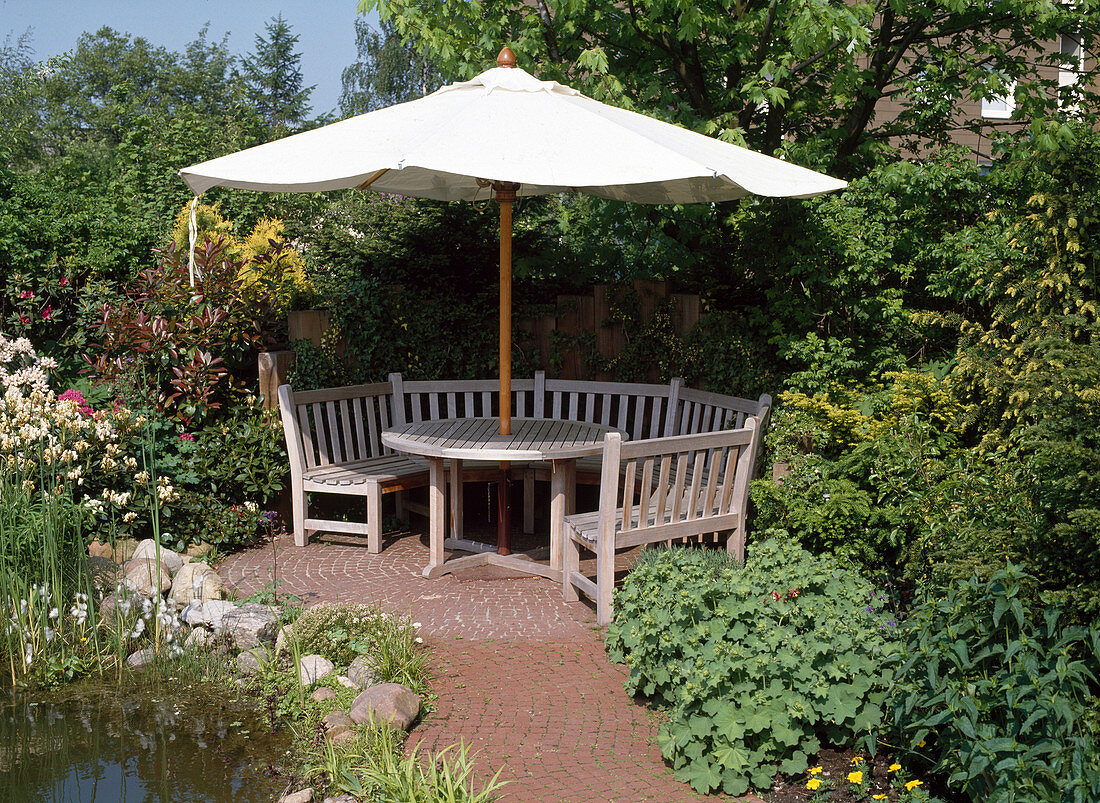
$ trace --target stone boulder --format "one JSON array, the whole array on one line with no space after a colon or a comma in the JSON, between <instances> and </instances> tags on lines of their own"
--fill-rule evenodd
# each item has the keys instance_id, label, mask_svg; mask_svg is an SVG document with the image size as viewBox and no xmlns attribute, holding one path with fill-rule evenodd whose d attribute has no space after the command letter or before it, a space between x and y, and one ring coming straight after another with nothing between
<instances>
[{"instance_id":1,"label":"stone boulder","mask_svg":"<svg viewBox=\"0 0 1100 803\"><path fill-rule=\"evenodd\" d=\"M293 793L282 796L277 803L312 803L314 800L314 790L310 787Z\"/></svg>"},{"instance_id":2,"label":"stone boulder","mask_svg":"<svg viewBox=\"0 0 1100 803\"><path fill-rule=\"evenodd\" d=\"M154 661L156 657L156 651L152 648L145 648L132 653L126 660L127 667L136 668L140 668Z\"/></svg>"},{"instance_id":3,"label":"stone boulder","mask_svg":"<svg viewBox=\"0 0 1100 803\"><path fill-rule=\"evenodd\" d=\"M113 591L118 583L119 567L109 556L93 556L88 557L88 569L93 588L102 591Z\"/></svg>"},{"instance_id":4,"label":"stone boulder","mask_svg":"<svg viewBox=\"0 0 1100 803\"><path fill-rule=\"evenodd\" d=\"M353 739L356 734L356 724L345 711L337 710L325 716L322 720L326 738L330 742L346 741L349 737Z\"/></svg>"},{"instance_id":5,"label":"stone boulder","mask_svg":"<svg viewBox=\"0 0 1100 803\"><path fill-rule=\"evenodd\" d=\"M339 684L347 688L361 691L362 687L352 681L345 675L337 675L336 680Z\"/></svg>"},{"instance_id":6,"label":"stone boulder","mask_svg":"<svg viewBox=\"0 0 1100 803\"><path fill-rule=\"evenodd\" d=\"M215 637L203 628L199 627L192 630L188 635L184 643L185 648L193 650L205 649L214 641Z\"/></svg>"},{"instance_id":7,"label":"stone boulder","mask_svg":"<svg viewBox=\"0 0 1100 803\"><path fill-rule=\"evenodd\" d=\"M376 673L373 662L370 658L364 655L360 655L353 660L346 673L347 678L354 687L365 689L379 684L383 682Z\"/></svg>"},{"instance_id":8,"label":"stone boulder","mask_svg":"<svg viewBox=\"0 0 1100 803\"><path fill-rule=\"evenodd\" d=\"M255 647L249 650L241 652L237 657L236 661L238 670L242 675L255 675L261 672L263 663L267 658L267 651L262 647Z\"/></svg>"},{"instance_id":9,"label":"stone boulder","mask_svg":"<svg viewBox=\"0 0 1100 803\"><path fill-rule=\"evenodd\" d=\"M181 569L185 562L184 557L161 544L159 551L154 539L147 539L140 542L133 553L132 559L159 560L173 576Z\"/></svg>"},{"instance_id":10,"label":"stone boulder","mask_svg":"<svg viewBox=\"0 0 1100 803\"><path fill-rule=\"evenodd\" d=\"M311 685L327 675L333 672L335 667L333 663L321 655L308 655L301 658L299 663L300 673L300 679L303 686Z\"/></svg>"},{"instance_id":11,"label":"stone boulder","mask_svg":"<svg viewBox=\"0 0 1100 803\"><path fill-rule=\"evenodd\" d=\"M88 555L92 558L96 557L105 558L114 561L114 547L112 544L103 542L98 540L92 540L88 546Z\"/></svg>"},{"instance_id":12,"label":"stone boulder","mask_svg":"<svg viewBox=\"0 0 1100 803\"><path fill-rule=\"evenodd\" d=\"M329 700L335 700L337 696L334 690L326 686L321 686L316 689L310 694L310 698L316 702L321 702Z\"/></svg>"},{"instance_id":13,"label":"stone boulder","mask_svg":"<svg viewBox=\"0 0 1100 803\"><path fill-rule=\"evenodd\" d=\"M278 620L273 610L268 606L256 603L246 603L224 614L221 618L221 628L229 634L238 649L247 650L265 643L273 643L279 626ZM204 615L206 610L207 602L204 606Z\"/></svg>"},{"instance_id":14,"label":"stone boulder","mask_svg":"<svg viewBox=\"0 0 1100 803\"><path fill-rule=\"evenodd\" d=\"M237 605L224 599L211 599L199 606L202 619L202 624L212 627L216 631L224 630L224 620L227 614L230 614L237 610Z\"/></svg>"},{"instance_id":15,"label":"stone boulder","mask_svg":"<svg viewBox=\"0 0 1100 803\"><path fill-rule=\"evenodd\" d=\"M293 632L294 628L293 624L286 624L281 627L277 634L275 642L275 649L276 655L280 655L286 652L290 652L293 636Z\"/></svg>"},{"instance_id":16,"label":"stone boulder","mask_svg":"<svg viewBox=\"0 0 1100 803\"><path fill-rule=\"evenodd\" d=\"M114 561L119 564L123 564L132 558L137 548L138 543L135 539L129 538L117 539L114 543L111 556Z\"/></svg>"},{"instance_id":17,"label":"stone boulder","mask_svg":"<svg viewBox=\"0 0 1100 803\"><path fill-rule=\"evenodd\" d=\"M353 702L349 714L356 723L364 723L372 720L377 723L384 722L395 728L407 731L420 713L420 698L416 693L404 685L392 683L383 683L367 689L357 696Z\"/></svg>"},{"instance_id":18,"label":"stone boulder","mask_svg":"<svg viewBox=\"0 0 1100 803\"><path fill-rule=\"evenodd\" d=\"M209 600L224 599L227 595L227 589L225 583L215 571L204 563L189 563L182 566L180 570L175 574L169 598L178 605L185 606L197 599L204 603Z\"/></svg>"},{"instance_id":19,"label":"stone boulder","mask_svg":"<svg viewBox=\"0 0 1100 803\"><path fill-rule=\"evenodd\" d=\"M149 597L157 596L171 589L172 582L171 573L163 564L156 561L138 558L131 560L124 564L125 582L134 592L142 596Z\"/></svg>"},{"instance_id":20,"label":"stone boulder","mask_svg":"<svg viewBox=\"0 0 1100 803\"><path fill-rule=\"evenodd\" d=\"M214 551L213 545L203 542L195 544L192 544L187 547L184 553L187 556L193 558L202 558Z\"/></svg>"}]
</instances>

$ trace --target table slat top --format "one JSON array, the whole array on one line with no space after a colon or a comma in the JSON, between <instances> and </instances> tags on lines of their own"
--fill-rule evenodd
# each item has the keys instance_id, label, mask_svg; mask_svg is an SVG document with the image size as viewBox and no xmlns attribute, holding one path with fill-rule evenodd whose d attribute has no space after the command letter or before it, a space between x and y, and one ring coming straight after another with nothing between
<instances>
[{"instance_id":1,"label":"table slat top","mask_svg":"<svg viewBox=\"0 0 1100 803\"><path fill-rule=\"evenodd\" d=\"M498 418L478 418L444 419L418 422L384 430L380 438L386 446L404 452L423 456L454 459L516 461L568 459L599 454L606 433L621 431L612 426L582 422L540 418L512 418L512 434L500 436Z\"/></svg>"}]
</instances>

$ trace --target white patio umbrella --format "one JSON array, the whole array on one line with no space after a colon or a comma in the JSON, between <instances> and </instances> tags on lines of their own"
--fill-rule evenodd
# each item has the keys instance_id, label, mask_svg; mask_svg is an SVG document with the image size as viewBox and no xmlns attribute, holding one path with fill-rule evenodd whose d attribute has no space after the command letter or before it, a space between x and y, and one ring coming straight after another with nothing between
<instances>
[{"instance_id":1,"label":"white patio umbrella","mask_svg":"<svg viewBox=\"0 0 1100 803\"><path fill-rule=\"evenodd\" d=\"M185 168L179 174L197 196L215 186L274 192L309 192L354 188L447 201L495 198L500 204L500 434L510 434L511 340L511 206L516 197L558 193L582 193L610 199L655 204L728 201L751 195L806 198L844 188L846 182L636 113L597 102L557 82L539 80L515 66L515 55L504 47L494 67L471 80L447 86L426 97L365 114ZM194 202L192 206L192 252L194 235Z\"/></svg>"}]
</instances>

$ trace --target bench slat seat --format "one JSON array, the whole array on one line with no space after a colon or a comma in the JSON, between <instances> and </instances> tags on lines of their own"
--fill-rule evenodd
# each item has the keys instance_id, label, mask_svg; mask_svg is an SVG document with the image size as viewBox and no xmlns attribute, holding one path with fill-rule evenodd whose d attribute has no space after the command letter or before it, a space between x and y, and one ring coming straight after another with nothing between
<instances>
[{"instance_id":1,"label":"bench slat seat","mask_svg":"<svg viewBox=\"0 0 1100 803\"><path fill-rule=\"evenodd\" d=\"M428 461L397 455L392 455L349 463L329 465L305 471L302 478L305 490L328 490L334 487L348 488L347 493L352 494L358 493L348 487L371 484L402 483L403 487L409 487L409 481L423 483L410 487L421 487L426 480L428 469Z\"/></svg>"}]
</instances>

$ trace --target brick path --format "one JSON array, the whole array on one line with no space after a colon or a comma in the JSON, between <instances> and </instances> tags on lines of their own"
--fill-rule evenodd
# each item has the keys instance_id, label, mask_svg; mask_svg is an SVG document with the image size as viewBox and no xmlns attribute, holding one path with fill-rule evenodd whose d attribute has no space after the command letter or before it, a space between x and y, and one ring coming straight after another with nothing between
<instances>
[{"instance_id":1,"label":"brick path","mask_svg":"<svg viewBox=\"0 0 1100 803\"><path fill-rule=\"evenodd\" d=\"M281 591L295 593L307 601L370 601L422 623L421 633L432 649L433 689L439 695L433 712L413 730L409 743L434 752L461 740L476 752L478 774L487 779L497 768L508 783L501 795L501 801L696 801L704 799L673 778L655 745L656 714L635 702L623 691L624 669L609 662L590 607L562 601L560 586L538 577L479 579L495 572L427 580L420 575L428 555L422 534L388 538L380 555L369 555L362 540L332 536L299 550L286 535L271 545L230 556L219 573L244 594L265 586L276 568Z\"/></svg>"}]
</instances>

